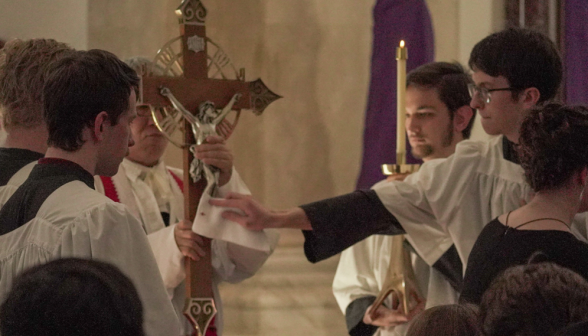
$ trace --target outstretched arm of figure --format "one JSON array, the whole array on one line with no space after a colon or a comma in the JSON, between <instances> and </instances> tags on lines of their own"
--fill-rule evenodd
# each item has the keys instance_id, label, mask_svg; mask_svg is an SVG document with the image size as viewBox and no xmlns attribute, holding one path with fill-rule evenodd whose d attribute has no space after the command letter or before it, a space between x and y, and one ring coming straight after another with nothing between
<instances>
[{"instance_id":1,"label":"outstretched arm of figure","mask_svg":"<svg viewBox=\"0 0 588 336\"><path fill-rule=\"evenodd\" d=\"M240 209L243 213L242 215L232 211L225 211L222 216L226 219L233 221L250 230L259 231L268 228L290 228L306 230L311 230L312 228L304 210L298 207L283 211L273 211L268 209L259 203L250 196L236 193L229 193L225 199L210 199L210 205L234 208Z\"/></svg>"},{"instance_id":2,"label":"outstretched arm of figure","mask_svg":"<svg viewBox=\"0 0 588 336\"><path fill-rule=\"evenodd\" d=\"M241 95L240 93L235 93L237 94L234 94L230 101L223 109L219 115L214 119L213 124L216 125L221 122L232 109L232 108L236 102L240 99Z\"/></svg>"},{"instance_id":3,"label":"outstretched arm of figure","mask_svg":"<svg viewBox=\"0 0 588 336\"><path fill-rule=\"evenodd\" d=\"M168 88L164 87L160 88L160 93L164 96L168 98L176 110L180 111L186 120L192 124L192 125L196 125L197 128L200 128L201 125L197 118L191 113L179 102Z\"/></svg>"},{"instance_id":4,"label":"outstretched arm of figure","mask_svg":"<svg viewBox=\"0 0 588 336\"><path fill-rule=\"evenodd\" d=\"M226 199L214 199L209 202L213 205L240 209L244 214L238 214L229 210L223 213L223 217L239 224L248 229L259 230L266 228L287 228L302 229L305 236L305 253L309 261L316 262L332 256L373 234L384 234L393 235L405 233L399 222L386 208L379 199L375 191L371 190L359 190L352 193L304 205L284 211L271 211L248 196L237 194L229 194Z\"/></svg>"}]
</instances>

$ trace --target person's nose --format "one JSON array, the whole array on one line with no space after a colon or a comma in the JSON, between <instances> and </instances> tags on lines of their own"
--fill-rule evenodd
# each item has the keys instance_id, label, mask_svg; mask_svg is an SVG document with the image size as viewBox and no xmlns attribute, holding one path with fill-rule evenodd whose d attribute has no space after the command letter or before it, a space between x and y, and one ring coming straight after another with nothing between
<instances>
[{"instance_id":1,"label":"person's nose","mask_svg":"<svg viewBox=\"0 0 588 336\"><path fill-rule=\"evenodd\" d=\"M132 135L133 134L129 135L128 146L129 147L130 147L134 146L135 142Z\"/></svg>"},{"instance_id":2,"label":"person's nose","mask_svg":"<svg viewBox=\"0 0 588 336\"><path fill-rule=\"evenodd\" d=\"M407 132L410 133L418 133L418 132L420 129L420 124L416 119L418 118L407 116L406 120L405 121L405 127Z\"/></svg>"},{"instance_id":3,"label":"person's nose","mask_svg":"<svg viewBox=\"0 0 588 336\"><path fill-rule=\"evenodd\" d=\"M480 93L478 92L477 92L471 97L470 106L471 108L475 109L479 109L483 107L484 105L480 97L479 98Z\"/></svg>"}]
</instances>

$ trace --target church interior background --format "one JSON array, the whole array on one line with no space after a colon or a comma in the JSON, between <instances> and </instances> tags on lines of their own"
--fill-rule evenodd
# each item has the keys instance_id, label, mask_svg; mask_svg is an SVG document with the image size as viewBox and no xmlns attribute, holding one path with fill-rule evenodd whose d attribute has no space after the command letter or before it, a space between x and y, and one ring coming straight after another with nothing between
<instances>
[{"instance_id":1,"label":"church interior background","mask_svg":"<svg viewBox=\"0 0 588 336\"><path fill-rule=\"evenodd\" d=\"M271 207L285 208L352 191L355 187L361 161L363 127L369 81L372 37L372 11L375 0L345 0L333 1L311 0L202 0L208 11L206 22L208 36L222 47L237 68L245 68L246 80L261 77L270 88L284 97L274 103L260 116L244 113L229 143L234 154L236 167L256 198ZM303 256L301 234L297 231L284 231L278 249L256 276L239 284L226 284L221 287L226 322L224 335L346 335L344 318L331 294L331 283L337 263L337 257L312 266ZM0 0L0 39L44 37L66 42L76 49L100 48L113 52L122 59L138 55L152 58L160 47L179 34L175 11L180 0ZM520 18L516 13L522 0L427 0L435 35L435 59L439 61L458 61L465 65L473 44L489 34ZM181 151L169 146L165 162L181 167ZM478 121L473 134L474 139L486 139ZM557 5L558 1L527 1L531 4Z\"/></svg>"}]
</instances>

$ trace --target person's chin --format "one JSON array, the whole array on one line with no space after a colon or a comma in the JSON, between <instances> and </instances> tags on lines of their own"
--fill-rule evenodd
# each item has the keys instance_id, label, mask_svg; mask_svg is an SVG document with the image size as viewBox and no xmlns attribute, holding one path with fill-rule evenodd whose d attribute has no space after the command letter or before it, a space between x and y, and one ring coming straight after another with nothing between
<instances>
[{"instance_id":1,"label":"person's chin","mask_svg":"<svg viewBox=\"0 0 588 336\"><path fill-rule=\"evenodd\" d=\"M501 134L496 128L494 124L487 118L481 120L481 124L484 131L486 133L489 135L497 135Z\"/></svg>"},{"instance_id":2,"label":"person's chin","mask_svg":"<svg viewBox=\"0 0 588 336\"><path fill-rule=\"evenodd\" d=\"M413 156L418 159L423 159L423 158L431 155L433 151L431 147L429 145L423 144L417 144L413 145L411 144L412 148L411 152L412 156Z\"/></svg>"}]
</instances>

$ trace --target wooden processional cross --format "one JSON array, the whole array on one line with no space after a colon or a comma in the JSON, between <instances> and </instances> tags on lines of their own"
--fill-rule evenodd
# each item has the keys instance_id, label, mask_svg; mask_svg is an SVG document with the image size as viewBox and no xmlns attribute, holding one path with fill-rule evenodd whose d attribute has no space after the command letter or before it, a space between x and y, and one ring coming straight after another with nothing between
<instances>
[{"instance_id":1,"label":"wooden processional cross","mask_svg":"<svg viewBox=\"0 0 588 336\"><path fill-rule=\"evenodd\" d=\"M233 107L234 110L249 109L258 115L272 102L280 97L269 90L260 79L252 82L244 82L244 70L239 74L237 79L233 80L209 78L209 66L214 60L207 55L208 41L205 31L205 19L207 11L200 0L183 0L176 12L180 20L181 44L181 56L177 59L183 67L183 75L176 77L143 76L140 97L143 103L157 108L170 107L170 100L160 93L163 87L167 88L186 110L196 116L201 103L209 101L220 107L227 105L235 94L241 95ZM195 262L189 258L185 258L187 300L184 313L196 330L197 335L204 335L212 318L216 312L213 299L211 253L211 239L203 237L206 256ZM185 218L191 221L194 220L201 195L206 185L206 178L202 178L194 184L190 176L190 165L194 156L185 145L183 154ZM184 120L184 144L192 144L196 143L189 123ZM177 55L160 49L158 56L171 62Z\"/></svg>"}]
</instances>

